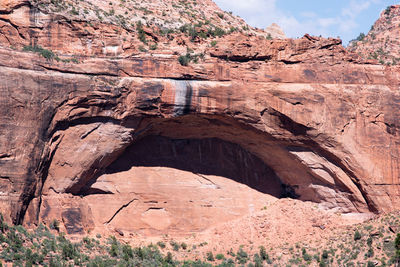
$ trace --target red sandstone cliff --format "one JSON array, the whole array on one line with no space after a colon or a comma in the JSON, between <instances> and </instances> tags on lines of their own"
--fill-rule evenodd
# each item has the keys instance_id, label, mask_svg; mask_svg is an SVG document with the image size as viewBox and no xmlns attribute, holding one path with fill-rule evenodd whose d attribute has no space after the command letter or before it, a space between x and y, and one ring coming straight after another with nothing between
<instances>
[{"instance_id":1,"label":"red sandstone cliff","mask_svg":"<svg viewBox=\"0 0 400 267\"><path fill-rule=\"evenodd\" d=\"M270 197L293 197L318 203L323 207L343 212L378 212L399 208L399 200L399 68L366 63L356 55L345 50L338 39L325 39L308 36L295 40L268 40L260 34L236 31L220 36L198 34L209 26L194 27L197 34L185 30L164 35L159 34L156 24L126 27L111 20L85 20L82 9L67 16L63 10L52 10L53 6L27 1L2 1L0 7L0 99L2 106L0 113L0 210L13 222L29 224L60 219L68 233L79 233L97 227L112 227L147 233L194 231L205 229L211 223L234 218L248 211L250 206L258 207ZM175 2L163 1L170 8ZM180 55L188 60L185 65L180 59Z\"/></svg>"}]
</instances>

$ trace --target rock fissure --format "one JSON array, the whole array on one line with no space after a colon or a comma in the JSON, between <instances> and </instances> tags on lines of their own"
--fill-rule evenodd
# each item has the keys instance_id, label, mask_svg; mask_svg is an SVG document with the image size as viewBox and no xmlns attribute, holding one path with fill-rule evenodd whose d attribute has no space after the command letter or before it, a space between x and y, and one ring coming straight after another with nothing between
<instances>
[{"instance_id":1,"label":"rock fissure","mask_svg":"<svg viewBox=\"0 0 400 267\"><path fill-rule=\"evenodd\" d=\"M0 17L0 21L3 21L7 23L16 30L16 31L21 39L25 40L27 38L22 34L21 34L19 30L17 25L13 24L9 19L7 19ZM12 44L9 39L8 40L10 44ZM6 34L5 36L4 34L3 36L7 38ZM0 14L1 16L1 11Z\"/></svg>"},{"instance_id":2,"label":"rock fissure","mask_svg":"<svg viewBox=\"0 0 400 267\"><path fill-rule=\"evenodd\" d=\"M99 128L101 124L100 123L98 124L94 127L79 137L82 139L86 138L87 136Z\"/></svg>"},{"instance_id":3,"label":"rock fissure","mask_svg":"<svg viewBox=\"0 0 400 267\"><path fill-rule=\"evenodd\" d=\"M5 159L13 157L12 156L12 154L8 153L1 153L0 155L0 159Z\"/></svg>"},{"instance_id":4,"label":"rock fissure","mask_svg":"<svg viewBox=\"0 0 400 267\"><path fill-rule=\"evenodd\" d=\"M42 204L43 188L47 178L50 165L59 145L61 142L64 136L62 135L58 135L56 139L51 139L50 146L54 146L53 150L49 147L48 149L43 149L41 157L41 161L40 159L37 169L37 171L39 178L38 187L39 189L37 193L36 191L36 195L38 198L38 205L34 217L37 222L41 219L39 218ZM57 194L59 193L53 188L52 188L50 189ZM21 222L22 221L26 218L21 218ZM33 195L32 199L35 197ZM55 115L53 114L52 118Z\"/></svg>"},{"instance_id":5,"label":"rock fissure","mask_svg":"<svg viewBox=\"0 0 400 267\"><path fill-rule=\"evenodd\" d=\"M136 198L134 198L127 203L123 205L114 213L110 219L103 223L106 224L110 224L115 217L124 209L128 207L129 205L135 201L140 200Z\"/></svg>"},{"instance_id":6,"label":"rock fissure","mask_svg":"<svg viewBox=\"0 0 400 267\"><path fill-rule=\"evenodd\" d=\"M268 55L269 56L259 56L257 55L249 57L245 56L241 56L233 55L232 56L228 55L214 55L212 52L210 55L217 58L228 61L244 63L249 62L255 61L255 62L259 61L264 62L270 61L272 57Z\"/></svg>"},{"instance_id":7,"label":"rock fissure","mask_svg":"<svg viewBox=\"0 0 400 267\"><path fill-rule=\"evenodd\" d=\"M203 175L196 173L196 175L200 177L200 178L205 180L212 184L213 188L217 189L221 189L221 187L217 184L215 184L212 180L208 178ZM204 183L199 179L199 181L202 185Z\"/></svg>"},{"instance_id":8,"label":"rock fissure","mask_svg":"<svg viewBox=\"0 0 400 267\"><path fill-rule=\"evenodd\" d=\"M40 66L47 70L61 73L70 74L83 75L93 77L101 76L110 77L118 77L120 76L116 73L104 72L97 72L89 73L91 72L80 71L72 69L58 68L58 66L54 66L52 67L47 64L40 64L39 62L38 66Z\"/></svg>"}]
</instances>

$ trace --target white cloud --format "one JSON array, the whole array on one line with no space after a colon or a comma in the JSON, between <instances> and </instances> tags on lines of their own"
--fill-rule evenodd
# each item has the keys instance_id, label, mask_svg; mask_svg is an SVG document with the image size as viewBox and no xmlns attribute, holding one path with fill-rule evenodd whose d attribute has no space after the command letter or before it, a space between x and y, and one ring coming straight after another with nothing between
<instances>
[{"instance_id":1,"label":"white cloud","mask_svg":"<svg viewBox=\"0 0 400 267\"><path fill-rule=\"evenodd\" d=\"M323 28L329 27L338 23L338 19L336 18L321 18L317 19L317 24Z\"/></svg>"},{"instance_id":2,"label":"white cloud","mask_svg":"<svg viewBox=\"0 0 400 267\"><path fill-rule=\"evenodd\" d=\"M238 11L245 12L249 11L252 13L259 11L263 11L273 9L275 9L275 6L276 0L219 0L215 1L218 5L226 10Z\"/></svg>"},{"instance_id":3,"label":"white cloud","mask_svg":"<svg viewBox=\"0 0 400 267\"><path fill-rule=\"evenodd\" d=\"M369 8L370 5L372 1L361 1L351 0L348 6L342 9L342 11L341 15L344 17L354 18L358 16L361 12Z\"/></svg>"},{"instance_id":4,"label":"white cloud","mask_svg":"<svg viewBox=\"0 0 400 267\"><path fill-rule=\"evenodd\" d=\"M299 14L303 17L308 18L312 18L317 17L317 14L314 12L308 11L306 12L302 12Z\"/></svg>"}]
</instances>

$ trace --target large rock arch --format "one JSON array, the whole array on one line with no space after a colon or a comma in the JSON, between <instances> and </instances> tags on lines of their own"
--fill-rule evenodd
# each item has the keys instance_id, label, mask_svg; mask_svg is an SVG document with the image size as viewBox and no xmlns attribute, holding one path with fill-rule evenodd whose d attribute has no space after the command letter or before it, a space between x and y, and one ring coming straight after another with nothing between
<instances>
[{"instance_id":1,"label":"large rock arch","mask_svg":"<svg viewBox=\"0 0 400 267\"><path fill-rule=\"evenodd\" d=\"M323 207L342 212L376 212L376 204L370 197L354 172L357 160L347 162L340 159L340 153L347 152L335 138L314 128L295 121L274 108L276 98L249 94L251 86L246 93L246 97L234 96L240 89L239 84L222 82L158 80L143 83L142 79L124 78L119 81L119 90L78 95L63 103L53 117L48 130L49 135L39 167L40 184L24 218L25 223L49 222L55 219L63 221L68 233L80 233L87 229L110 226L128 231L142 230L147 233L160 233L174 230L181 233L205 229L209 224L243 215L249 211L249 206L259 206L270 197L293 197L318 203ZM211 188L228 188L220 195L205 191L197 199L209 198L211 202L203 206L182 205L188 198L176 199L174 188L179 192L180 182L192 188L187 192L195 192L204 186L201 181L194 185L193 180L197 174ZM240 199L241 186L225 179L246 185L257 197L238 207L232 207L212 198L234 196ZM165 188L160 197L157 193L157 179L163 174L171 177L171 184ZM210 208L214 205L220 207L206 221L202 220L206 211L198 211L203 208ZM216 166L201 165L201 150L207 156ZM209 175L216 177L224 186L213 183ZM236 216L220 216L223 210ZM316 99L321 103L321 95L315 94ZM164 202L171 203L170 195L174 204L159 205ZM177 179L178 172L185 180ZM177 153L177 146L181 147L181 154ZM205 146L214 146L208 152ZM191 223L184 219L192 216ZM151 181L144 186L142 180ZM121 211L125 214L115 218ZM147 153L145 147L152 150Z\"/></svg>"}]
</instances>

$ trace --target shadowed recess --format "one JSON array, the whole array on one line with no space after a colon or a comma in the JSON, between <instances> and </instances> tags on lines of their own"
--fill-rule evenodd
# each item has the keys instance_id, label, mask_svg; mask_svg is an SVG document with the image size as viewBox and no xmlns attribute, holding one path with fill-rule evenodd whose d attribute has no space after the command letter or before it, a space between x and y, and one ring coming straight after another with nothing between
<instances>
[{"instance_id":1,"label":"shadowed recess","mask_svg":"<svg viewBox=\"0 0 400 267\"><path fill-rule=\"evenodd\" d=\"M202 175L214 175L228 178L248 186L261 192L272 195L276 197L286 196L288 187L283 184L273 170L257 157L235 144L215 138L197 139L173 139L161 136L150 135L139 140L126 149L126 151L113 163L105 170L106 174L116 173L126 171L135 166L152 167L166 167L178 169ZM91 188L85 194L90 194Z\"/></svg>"}]
</instances>

